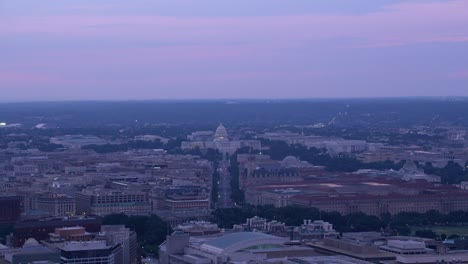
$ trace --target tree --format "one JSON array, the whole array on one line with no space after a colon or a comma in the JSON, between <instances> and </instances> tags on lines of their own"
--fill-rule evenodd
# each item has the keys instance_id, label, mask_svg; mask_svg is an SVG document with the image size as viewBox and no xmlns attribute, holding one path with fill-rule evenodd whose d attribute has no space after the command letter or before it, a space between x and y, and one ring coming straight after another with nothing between
<instances>
[{"instance_id":1,"label":"tree","mask_svg":"<svg viewBox=\"0 0 468 264\"><path fill-rule=\"evenodd\" d=\"M459 165L459 164L452 161L449 161L447 165L443 168L434 168L431 163L426 163L423 168L424 168L424 172L427 174L432 174L437 175L441 177L441 182L445 184L457 184L461 182L462 181L467 181L468 179L468 171L464 168Z\"/></svg>"},{"instance_id":2,"label":"tree","mask_svg":"<svg viewBox=\"0 0 468 264\"><path fill-rule=\"evenodd\" d=\"M212 179L212 183L211 198L214 203L216 203L218 200L218 193L219 189L218 182L220 180L220 176L219 172L218 172L215 167L215 171L213 174Z\"/></svg>"},{"instance_id":3,"label":"tree","mask_svg":"<svg viewBox=\"0 0 468 264\"><path fill-rule=\"evenodd\" d=\"M231 199L238 204L243 204L244 200L244 192L240 190L239 173L239 164L237 161L237 154L240 154L244 152L244 151L248 151L249 148L242 148L234 153L229 159L230 165L228 169L230 174L231 182L230 181L231 191Z\"/></svg>"},{"instance_id":4,"label":"tree","mask_svg":"<svg viewBox=\"0 0 468 264\"><path fill-rule=\"evenodd\" d=\"M397 233L398 235L407 236L411 234L411 230L408 226L404 225L400 226L394 226L393 228Z\"/></svg>"},{"instance_id":5,"label":"tree","mask_svg":"<svg viewBox=\"0 0 468 264\"><path fill-rule=\"evenodd\" d=\"M122 213L118 214L112 214L104 216L103 220L103 224L106 225L124 225L126 224L128 220L128 216L126 214Z\"/></svg>"},{"instance_id":6,"label":"tree","mask_svg":"<svg viewBox=\"0 0 468 264\"><path fill-rule=\"evenodd\" d=\"M443 222L445 222L445 216L443 215L439 212L435 210L432 210L428 211L423 214L426 219L427 219L428 223L429 224L431 225Z\"/></svg>"},{"instance_id":7,"label":"tree","mask_svg":"<svg viewBox=\"0 0 468 264\"><path fill-rule=\"evenodd\" d=\"M426 230L418 230L415 232L415 236L424 238L428 238L433 239L437 238L437 234L433 231L429 229L424 229Z\"/></svg>"},{"instance_id":8,"label":"tree","mask_svg":"<svg viewBox=\"0 0 468 264\"><path fill-rule=\"evenodd\" d=\"M381 162L365 163L360 161L353 157L345 156L331 156L326 149L309 148L303 145L297 144L288 145L285 141L272 141L263 139L262 144L270 148L265 153L275 160L281 160L288 156L294 156L315 165L325 166L327 170L332 171L354 172L360 169L366 169L387 170L391 169L398 170L404 165L404 161L400 161L398 164L388 160Z\"/></svg>"},{"instance_id":9,"label":"tree","mask_svg":"<svg viewBox=\"0 0 468 264\"><path fill-rule=\"evenodd\" d=\"M142 236L143 246L147 253L156 254L158 253L158 247L172 231L167 223L163 221L155 215L152 215L147 218L142 227L143 232Z\"/></svg>"},{"instance_id":10,"label":"tree","mask_svg":"<svg viewBox=\"0 0 468 264\"><path fill-rule=\"evenodd\" d=\"M14 225L10 224L3 224L1 225L0 226L0 242L3 242L4 244L6 236L10 234L14 231Z\"/></svg>"},{"instance_id":11,"label":"tree","mask_svg":"<svg viewBox=\"0 0 468 264\"><path fill-rule=\"evenodd\" d=\"M103 220L103 225L124 225L132 230L136 232L139 245L143 247L146 253L157 254L157 250L159 245L163 242L168 234L172 232L172 230L168 224L157 216L156 215L144 216L128 216L122 213L120 214L113 214L105 216Z\"/></svg>"}]
</instances>

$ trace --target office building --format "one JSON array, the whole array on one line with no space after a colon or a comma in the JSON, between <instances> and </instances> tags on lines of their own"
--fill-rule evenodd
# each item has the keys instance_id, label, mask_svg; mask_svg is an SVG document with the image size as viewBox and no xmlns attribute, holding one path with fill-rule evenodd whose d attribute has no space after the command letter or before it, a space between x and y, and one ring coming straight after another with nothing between
<instances>
[{"instance_id":1,"label":"office building","mask_svg":"<svg viewBox=\"0 0 468 264\"><path fill-rule=\"evenodd\" d=\"M37 209L48 213L52 216L59 217L67 216L71 216L75 215L75 199L70 196L62 194L48 194L37 197Z\"/></svg>"},{"instance_id":2,"label":"office building","mask_svg":"<svg viewBox=\"0 0 468 264\"><path fill-rule=\"evenodd\" d=\"M77 193L76 194L76 210L77 215L100 215L102 216L115 213L125 213L129 214L136 213L147 213L151 212L151 206L147 193L135 190L121 190L102 188L89 188Z\"/></svg>"}]
</instances>

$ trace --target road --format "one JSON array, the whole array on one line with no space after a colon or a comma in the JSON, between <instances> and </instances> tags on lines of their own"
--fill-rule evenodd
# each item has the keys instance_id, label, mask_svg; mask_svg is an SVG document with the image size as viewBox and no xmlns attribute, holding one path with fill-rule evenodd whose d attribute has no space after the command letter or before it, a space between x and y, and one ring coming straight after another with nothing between
<instances>
[{"instance_id":1,"label":"road","mask_svg":"<svg viewBox=\"0 0 468 264\"><path fill-rule=\"evenodd\" d=\"M231 188L231 177L228 169L229 163L228 161L221 161L218 169L220 176L220 178L218 182L218 197L217 208L230 208L234 207L234 203L231 198L232 191Z\"/></svg>"}]
</instances>

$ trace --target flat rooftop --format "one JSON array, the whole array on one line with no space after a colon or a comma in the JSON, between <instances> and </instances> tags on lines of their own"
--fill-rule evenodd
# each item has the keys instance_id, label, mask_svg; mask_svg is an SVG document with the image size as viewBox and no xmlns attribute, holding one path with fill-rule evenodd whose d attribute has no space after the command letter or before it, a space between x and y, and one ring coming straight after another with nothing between
<instances>
[{"instance_id":1,"label":"flat rooftop","mask_svg":"<svg viewBox=\"0 0 468 264\"><path fill-rule=\"evenodd\" d=\"M336 247L328 246L324 245L323 242L319 242L315 243L308 243L307 245L315 249L319 252L323 251L324 252L328 253L332 253L346 256L358 259L359 260L371 261L380 260L394 260L397 258L394 254L386 252L380 251L376 253L370 253L366 254L362 253L357 253L352 251L341 249Z\"/></svg>"},{"instance_id":2,"label":"flat rooftop","mask_svg":"<svg viewBox=\"0 0 468 264\"><path fill-rule=\"evenodd\" d=\"M111 247L106 245L106 241L87 241L81 242L73 241L71 242L66 242L61 246L59 248L65 251L81 251L107 249Z\"/></svg>"},{"instance_id":3,"label":"flat rooftop","mask_svg":"<svg viewBox=\"0 0 468 264\"><path fill-rule=\"evenodd\" d=\"M289 263L306 264L322 264L326 263L331 264L369 264L372 262L369 262L349 257L345 256L341 256L337 255L339 256L319 256L309 257L291 258L287 259L288 264Z\"/></svg>"}]
</instances>

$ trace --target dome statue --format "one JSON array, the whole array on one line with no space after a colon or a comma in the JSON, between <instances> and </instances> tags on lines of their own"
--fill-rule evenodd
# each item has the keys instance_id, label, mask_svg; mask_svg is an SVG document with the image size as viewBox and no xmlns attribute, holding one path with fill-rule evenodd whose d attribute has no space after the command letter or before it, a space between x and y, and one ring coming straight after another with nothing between
<instances>
[{"instance_id":1,"label":"dome statue","mask_svg":"<svg viewBox=\"0 0 468 264\"><path fill-rule=\"evenodd\" d=\"M215 133L215 137L214 140L217 141L228 141L228 134L226 129L221 123L217 128Z\"/></svg>"}]
</instances>

